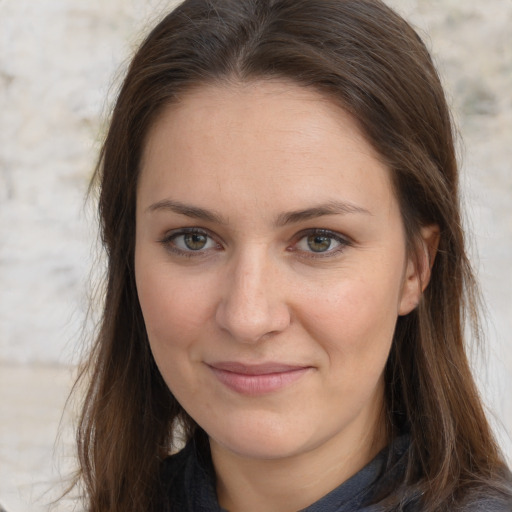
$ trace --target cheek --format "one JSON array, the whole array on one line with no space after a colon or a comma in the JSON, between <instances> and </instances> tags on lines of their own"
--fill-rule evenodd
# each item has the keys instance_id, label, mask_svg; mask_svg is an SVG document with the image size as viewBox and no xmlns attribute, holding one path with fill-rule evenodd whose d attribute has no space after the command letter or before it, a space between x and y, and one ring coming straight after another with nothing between
<instances>
[{"instance_id":1,"label":"cheek","mask_svg":"<svg viewBox=\"0 0 512 512\"><path fill-rule=\"evenodd\" d=\"M395 272L392 278L385 272L372 273L367 272L365 277L340 279L339 284L327 294L318 294L304 303L311 304L308 314L302 316L310 320L305 325L311 335L324 349L332 365L343 367L342 371L333 373L349 380L359 381L365 373L372 372L379 376L386 362L391 345L397 318L397 306L400 287L400 276Z\"/></svg>"},{"instance_id":2,"label":"cheek","mask_svg":"<svg viewBox=\"0 0 512 512\"><path fill-rule=\"evenodd\" d=\"M209 288L203 280L191 278L185 278L179 273L170 271L169 265L154 263L145 266L142 256L136 267L136 278L139 300L143 314L151 347L156 357L160 352L186 349L196 339L211 315L212 302L208 292Z\"/></svg>"},{"instance_id":3,"label":"cheek","mask_svg":"<svg viewBox=\"0 0 512 512\"><path fill-rule=\"evenodd\" d=\"M136 266L136 278L138 294L152 353L161 374L169 388L180 402L184 403L201 396L200 389L206 384L197 379L194 365L201 360L201 334L205 332L205 326L209 320L211 304L203 286L191 279L185 279L170 272L167 265L152 264L146 267ZM210 408L206 402L203 407Z\"/></svg>"}]
</instances>

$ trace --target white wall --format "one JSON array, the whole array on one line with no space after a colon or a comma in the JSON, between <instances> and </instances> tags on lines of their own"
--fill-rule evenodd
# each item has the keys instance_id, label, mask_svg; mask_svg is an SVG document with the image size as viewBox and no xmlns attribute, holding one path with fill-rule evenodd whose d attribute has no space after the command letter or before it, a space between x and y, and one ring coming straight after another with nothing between
<instances>
[{"instance_id":1,"label":"white wall","mask_svg":"<svg viewBox=\"0 0 512 512\"><path fill-rule=\"evenodd\" d=\"M83 2L62 0L7 0L0 3L0 339L0 360L23 362L65 363L69 361L82 324L85 308L84 285L90 264L89 256L92 242L92 223L86 224L84 216L84 194L93 168L100 135L100 119L114 74L129 54L132 46L146 19L156 10L156 2L116 0Z\"/></svg>"},{"instance_id":2,"label":"white wall","mask_svg":"<svg viewBox=\"0 0 512 512\"><path fill-rule=\"evenodd\" d=\"M445 84L461 138L460 148L462 169L462 182L468 220L468 234L473 246L473 261L483 291L486 307L483 317L487 343L486 354L475 353L473 360L482 393L507 456L512 462L512 202L512 2L495 0L388 0L389 4L394 6L414 23L431 49Z\"/></svg>"},{"instance_id":3,"label":"white wall","mask_svg":"<svg viewBox=\"0 0 512 512\"><path fill-rule=\"evenodd\" d=\"M94 237L93 216L85 217L84 196L101 136L101 115L107 112L105 98L112 95L111 85L144 29L172 2L153 0L0 0L0 362L5 364L45 364L70 364L74 357L87 302L85 295ZM474 257L487 301L489 353L486 371L479 370L482 391L503 427L500 432L507 452L512 458L512 444L506 438L512 431L512 197L512 2L493 0L389 0L416 24L429 43L441 70L464 141L463 176L474 238L480 258Z\"/></svg>"}]
</instances>

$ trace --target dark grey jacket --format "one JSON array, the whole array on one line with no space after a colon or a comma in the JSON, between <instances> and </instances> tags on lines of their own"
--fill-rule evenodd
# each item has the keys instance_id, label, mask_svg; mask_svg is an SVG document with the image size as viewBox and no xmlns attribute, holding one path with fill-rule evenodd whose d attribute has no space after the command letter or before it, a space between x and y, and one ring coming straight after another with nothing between
<instances>
[{"instance_id":1,"label":"dark grey jacket","mask_svg":"<svg viewBox=\"0 0 512 512\"><path fill-rule=\"evenodd\" d=\"M381 512L388 509L381 503L375 504L376 498L384 494L386 490L394 487L393 483L402 479L406 466L409 441L408 436L402 436L393 443L391 455L389 449L384 450L359 472L318 501L299 512ZM200 454L208 450L199 450L195 441L191 441L183 450L165 460L162 475L166 497L165 512L227 512L219 506L216 496L214 472L210 458ZM464 506L453 510L459 512L512 512L512 499L504 496L497 496L493 498L473 498ZM404 490L404 502L400 510L404 512L421 512L420 497L412 491Z\"/></svg>"}]
</instances>

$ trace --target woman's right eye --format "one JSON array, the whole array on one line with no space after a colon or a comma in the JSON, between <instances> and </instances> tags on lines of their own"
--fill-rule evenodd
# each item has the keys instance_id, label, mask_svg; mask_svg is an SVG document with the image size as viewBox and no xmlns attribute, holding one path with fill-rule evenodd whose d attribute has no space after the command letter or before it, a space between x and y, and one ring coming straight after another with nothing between
<instances>
[{"instance_id":1,"label":"woman's right eye","mask_svg":"<svg viewBox=\"0 0 512 512\"><path fill-rule=\"evenodd\" d=\"M181 231L172 233L165 237L161 242L166 248L178 254L182 254L187 256L191 256L195 253L198 255L206 251L213 249L219 249L221 246L208 234L200 230L186 231Z\"/></svg>"}]
</instances>

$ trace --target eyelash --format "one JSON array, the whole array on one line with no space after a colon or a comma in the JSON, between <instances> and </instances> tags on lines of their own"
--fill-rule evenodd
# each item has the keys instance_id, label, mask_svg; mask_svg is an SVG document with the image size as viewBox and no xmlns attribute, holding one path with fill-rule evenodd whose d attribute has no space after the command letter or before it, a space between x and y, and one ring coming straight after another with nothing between
<instances>
[{"instance_id":1,"label":"eyelash","mask_svg":"<svg viewBox=\"0 0 512 512\"><path fill-rule=\"evenodd\" d=\"M290 252L296 252L301 258L318 259L332 257L339 254L352 245L353 245L351 240L335 232L325 229L314 228L299 232L294 238L294 242L287 250ZM211 248L204 250L184 250L176 246L174 242L177 238L187 235L193 235L204 236L216 244L215 249L221 249L222 245L206 230L197 228L182 228L168 234L158 242L167 250L179 256L189 258L205 256ZM334 241L339 244L336 248L318 252L310 251L302 251L297 248L298 243L308 237L323 237Z\"/></svg>"}]
</instances>

